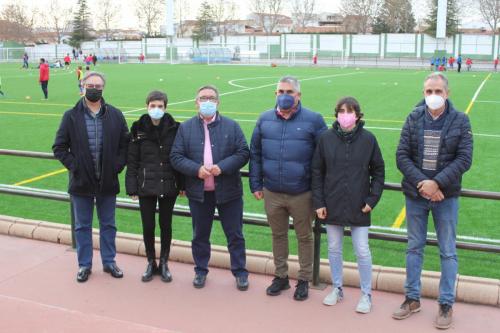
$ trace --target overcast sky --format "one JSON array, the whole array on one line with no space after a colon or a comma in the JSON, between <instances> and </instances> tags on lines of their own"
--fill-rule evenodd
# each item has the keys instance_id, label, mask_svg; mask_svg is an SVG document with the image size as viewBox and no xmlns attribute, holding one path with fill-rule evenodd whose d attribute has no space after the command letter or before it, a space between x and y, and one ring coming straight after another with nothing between
<instances>
[{"instance_id":1,"label":"overcast sky","mask_svg":"<svg viewBox=\"0 0 500 333\"><path fill-rule=\"evenodd\" d=\"M120 9L120 14L116 22L117 28L130 28L137 29L138 23L135 13L135 8L136 0L113 0ZM338 12L340 6L341 0L316 0L316 12ZM197 17L199 6L204 0L180 0L187 5L189 11L184 10L183 16L188 19L193 19ZM427 2L430 0L411 0L417 21L423 19L427 13ZM0 7L3 7L4 4L14 2L23 4L29 7L36 6L40 8L41 4L47 6L53 0L0 0ZM243 19L250 13L250 0L233 0L236 4L237 10L236 17ZM470 11L467 11L467 15L463 20L464 22L474 20L478 21L481 19L476 15L471 15ZM72 4L76 6L77 0L56 0L68 7ZM100 0L87 0L88 5L92 8L96 8ZM289 13L289 8L285 8L285 14ZM284 0L285 3L291 3L291 1ZM476 0L460 0L463 1L478 1ZM165 8L158 8L161 12Z\"/></svg>"}]
</instances>

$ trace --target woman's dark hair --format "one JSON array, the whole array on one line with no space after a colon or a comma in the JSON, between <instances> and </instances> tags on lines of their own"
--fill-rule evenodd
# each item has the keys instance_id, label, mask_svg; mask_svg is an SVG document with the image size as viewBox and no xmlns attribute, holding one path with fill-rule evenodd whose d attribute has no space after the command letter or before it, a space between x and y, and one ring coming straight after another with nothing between
<instances>
[{"instance_id":1,"label":"woman's dark hair","mask_svg":"<svg viewBox=\"0 0 500 333\"><path fill-rule=\"evenodd\" d=\"M166 94L164 92L158 91L153 91L149 93L146 99L146 105L149 105L150 102L159 100L164 102L164 107L166 108L168 102L168 98Z\"/></svg>"},{"instance_id":2,"label":"woman's dark hair","mask_svg":"<svg viewBox=\"0 0 500 333\"><path fill-rule=\"evenodd\" d=\"M364 115L361 111L361 110L360 106L358 102L355 98L348 96L349 97L344 97L340 99L337 103L335 107L335 116L337 119L338 115L339 110L340 111L341 107L345 105L347 109L355 112L357 118L357 122L359 122Z\"/></svg>"}]
</instances>

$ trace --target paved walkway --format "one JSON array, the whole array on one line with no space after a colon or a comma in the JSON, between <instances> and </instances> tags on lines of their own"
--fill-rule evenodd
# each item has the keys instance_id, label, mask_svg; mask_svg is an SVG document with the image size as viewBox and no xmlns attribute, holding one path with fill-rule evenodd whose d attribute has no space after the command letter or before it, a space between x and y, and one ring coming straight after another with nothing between
<instances>
[{"instance_id":1,"label":"paved walkway","mask_svg":"<svg viewBox=\"0 0 500 333\"><path fill-rule=\"evenodd\" d=\"M75 253L63 245L0 235L0 332L14 333L19 332L126 332L250 332L254 333L267 332L406 332L435 332L432 323L437 307L435 301L424 299L422 312L404 321L396 321L390 318L391 311L402 302L402 295L379 292L373 292L374 307L371 314L361 315L354 312L359 293L358 289L346 288L344 301L333 308L320 304L327 291L311 290L309 299L303 302L297 302L292 299L293 288L276 297L266 296L264 291L271 278L267 276L252 274L250 278L251 286L247 292L239 292L229 271L218 269L211 269L205 289L197 290L192 287L193 265L171 262L170 266L174 279L169 285L156 278L150 283L141 283L140 277L145 266L145 258L119 254L116 260L125 273L124 279L114 279L102 272L97 251L94 255L94 269L88 283L78 284L75 279L77 269ZM459 303L455 305L455 323L449 332L500 332L500 308Z\"/></svg>"}]
</instances>

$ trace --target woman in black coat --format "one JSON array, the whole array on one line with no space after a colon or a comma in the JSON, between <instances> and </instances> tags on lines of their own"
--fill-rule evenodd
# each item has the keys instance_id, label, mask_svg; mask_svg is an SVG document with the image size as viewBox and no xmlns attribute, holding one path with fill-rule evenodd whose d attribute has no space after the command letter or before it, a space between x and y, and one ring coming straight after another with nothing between
<instances>
[{"instance_id":1,"label":"woman in black coat","mask_svg":"<svg viewBox=\"0 0 500 333\"><path fill-rule=\"evenodd\" d=\"M371 255L368 243L368 231L370 224L370 213L378 202L382 194L385 174L384 169L384 162L375 136L370 132L364 129L363 115L358 102L353 97L345 97L338 102L335 109L336 120L331 129L323 133L317 145L312 164L312 186L314 207L319 218L324 220L326 224L328 243L328 252L332 277L333 291L322 301L326 305L334 305L343 298L342 283L342 241L345 227L350 227L353 245L357 258L362 295L355 311L362 313L368 313L371 309L371 284L372 264Z\"/></svg>"},{"instance_id":2,"label":"woman in black coat","mask_svg":"<svg viewBox=\"0 0 500 333\"><path fill-rule=\"evenodd\" d=\"M133 123L131 130L131 140L129 145L126 178L126 193L135 200L139 200L143 229L143 235L148 262L146 270L142 276L142 281L146 282L152 279L154 273L160 272L162 281L169 282L173 279L168 267L168 260L172 236L172 215L175 202L179 193L183 196L183 177L171 167L169 156L179 125L170 114L166 112L168 100L165 93L158 91L153 91L147 96L146 103L148 113L141 116L139 120ZM159 222L161 233L161 249L159 267L156 262L155 243L155 215L157 203L159 208Z\"/></svg>"}]
</instances>

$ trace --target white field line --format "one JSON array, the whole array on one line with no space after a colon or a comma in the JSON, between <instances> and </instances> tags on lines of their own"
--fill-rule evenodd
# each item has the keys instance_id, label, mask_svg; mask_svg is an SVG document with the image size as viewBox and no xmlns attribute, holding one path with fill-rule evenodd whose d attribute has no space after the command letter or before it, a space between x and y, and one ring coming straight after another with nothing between
<instances>
[{"instance_id":1,"label":"white field line","mask_svg":"<svg viewBox=\"0 0 500 333\"><path fill-rule=\"evenodd\" d=\"M276 85L276 83L270 83L272 84L268 84L255 87L246 87L242 89L232 91L219 94L219 96L222 96L234 94L242 92L250 91L259 89ZM365 72L351 72L349 73L337 74L321 76L303 79L300 82L325 78L334 77L346 76L353 75L362 74ZM169 106L192 102L195 102L195 99L190 99L188 100L170 103L168 104ZM131 110L123 112L125 114L131 113L135 111L139 111L147 109L145 108L141 108L139 109ZM251 121L254 122L256 121Z\"/></svg>"},{"instance_id":2,"label":"white field line","mask_svg":"<svg viewBox=\"0 0 500 333\"><path fill-rule=\"evenodd\" d=\"M486 77L482 82L474 94L466 110L465 109L465 114L467 114L468 115L472 109L473 106L480 92L485 84L489 79L491 77L492 73L489 73Z\"/></svg>"},{"instance_id":3,"label":"white field line","mask_svg":"<svg viewBox=\"0 0 500 333\"><path fill-rule=\"evenodd\" d=\"M487 103L500 104L500 101L496 101L484 100L477 100L474 102L479 103Z\"/></svg>"},{"instance_id":4,"label":"white field line","mask_svg":"<svg viewBox=\"0 0 500 333\"><path fill-rule=\"evenodd\" d=\"M268 76L266 77L255 77L245 78L235 79L228 81L228 85L229 84L236 87L245 88L250 88L248 87L236 84L234 82L250 80L259 79L275 78L273 79L279 78L275 76Z\"/></svg>"}]
</instances>

